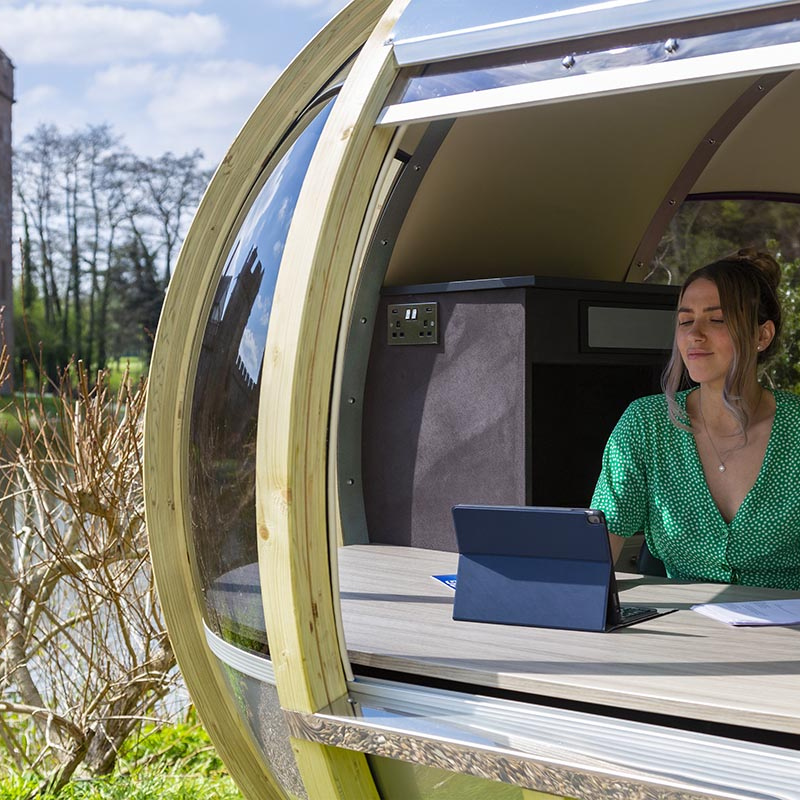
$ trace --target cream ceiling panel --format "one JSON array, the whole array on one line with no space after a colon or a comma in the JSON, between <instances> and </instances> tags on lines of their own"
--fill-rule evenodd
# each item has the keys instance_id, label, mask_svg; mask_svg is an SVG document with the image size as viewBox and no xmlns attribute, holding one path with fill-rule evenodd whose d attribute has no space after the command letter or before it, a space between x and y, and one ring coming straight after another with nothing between
<instances>
[{"instance_id":1,"label":"cream ceiling panel","mask_svg":"<svg viewBox=\"0 0 800 800\"><path fill-rule=\"evenodd\" d=\"M458 119L428 172L411 207L395 248L386 281L389 285L525 274L620 280L656 208L701 138L751 82L750 78L648 91Z\"/></svg>"},{"instance_id":2,"label":"cream ceiling panel","mask_svg":"<svg viewBox=\"0 0 800 800\"><path fill-rule=\"evenodd\" d=\"M753 191L800 194L800 72L796 72L783 81L741 122L721 147L693 188L693 192Z\"/></svg>"}]
</instances>

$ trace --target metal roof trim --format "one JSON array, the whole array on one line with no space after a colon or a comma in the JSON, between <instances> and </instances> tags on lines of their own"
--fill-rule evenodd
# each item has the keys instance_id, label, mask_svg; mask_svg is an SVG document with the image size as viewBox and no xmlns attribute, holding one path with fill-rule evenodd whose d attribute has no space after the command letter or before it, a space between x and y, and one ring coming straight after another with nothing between
<instances>
[{"instance_id":1,"label":"metal roof trim","mask_svg":"<svg viewBox=\"0 0 800 800\"><path fill-rule=\"evenodd\" d=\"M742 51L738 51L702 56L684 61L668 62L610 70L605 72L502 87L385 106L376 120L376 125L395 125L449 118L579 99L709 80L753 76L773 72L800 69L800 41Z\"/></svg>"},{"instance_id":2,"label":"metal roof trim","mask_svg":"<svg viewBox=\"0 0 800 800\"><path fill-rule=\"evenodd\" d=\"M473 2L432 3L428 0L412 0L398 21L391 38L397 63L403 67L562 41L566 42L600 34L607 34L736 13L798 5L797 0L774 0L768 2L749 0L606 0L592 3L564 0L558 3L540 2L533 6L550 6L538 13L519 16L514 13L524 7L530 12L531 3L521 3L517 0L497 0L493 3ZM431 8L445 9L439 20L430 17Z\"/></svg>"}]
</instances>

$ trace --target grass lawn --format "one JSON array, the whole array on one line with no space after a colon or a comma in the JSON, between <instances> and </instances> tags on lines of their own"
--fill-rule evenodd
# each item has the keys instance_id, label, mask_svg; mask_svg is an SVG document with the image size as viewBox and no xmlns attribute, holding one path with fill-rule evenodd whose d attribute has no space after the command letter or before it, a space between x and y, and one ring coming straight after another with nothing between
<instances>
[{"instance_id":1,"label":"grass lawn","mask_svg":"<svg viewBox=\"0 0 800 800\"><path fill-rule=\"evenodd\" d=\"M56 796L49 794L41 796L41 800L241 800L242 796L229 776L207 777L164 773L141 771L135 776L114 775L110 777L76 781L68 785ZM23 800L37 785L36 781L17 776L5 778L0 777L0 800Z\"/></svg>"},{"instance_id":2,"label":"grass lawn","mask_svg":"<svg viewBox=\"0 0 800 800\"><path fill-rule=\"evenodd\" d=\"M13 443L18 443L20 436L20 426L18 418L18 411L24 402L25 396L20 392L15 392L12 396L0 396L0 428ZM46 414L55 413L57 401L55 397L44 396L44 410ZM38 402L38 398L32 398L32 402Z\"/></svg>"},{"instance_id":3,"label":"grass lawn","mask_svg":"<svg viewBox=\"0 0 800 800\"><path fill-rule=\"evenodd\" d=\"M118 359L110 362L107 368L109 389L112 395L117 392L127 367L129 378L133 384L147 373L148 365L143 357L131 356ZM4 430L10 442L15 444L19 442L20 434L20 427L18 419L18 410L23 402L25 396L23 392L16 392L12 395L0 396L0 438ZM48 414L54 413L57 406L57 400L55 396L44 394L43 398L44 412ZM29 395L34 403L38 402L38 397Z\"/></svg>"},{"instance_id":4,"label":"grass lawn","mask_svg":"<svg viewBox=\"0 0 800 800\"><path fill-rule=\"evenodd\" d=\"M141 377L146 375L149 366L146 362L144 358L137 356L127 356L109 362L107 367L109 375L109 388L115 392L118 388L126 367L128 369L130 379L134 382L138 381Z\"/></svg>"},{"instance_id":5,"label":"grass lawn","mask_svg":"<svg viewBox=\"0 0 800 800\"><path fill-rule=\"evenodd\" d=\"M243 800L241 795L212 746L207 734L197 721L196 715L192 711L186 721L159 727L149 726L129 741L120 755L114 773L105 777L74 780L56 796L43 795L42 800ZM0 745L0 800L21 800L40 783L35 777L15 774L10 770Z\"/></svg>"}]
</instances>

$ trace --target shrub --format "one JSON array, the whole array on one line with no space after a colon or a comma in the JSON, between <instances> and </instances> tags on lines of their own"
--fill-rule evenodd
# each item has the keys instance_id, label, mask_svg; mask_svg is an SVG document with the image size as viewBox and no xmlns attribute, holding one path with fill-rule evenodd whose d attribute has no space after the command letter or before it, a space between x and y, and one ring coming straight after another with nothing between
<instances>
[{"instance_id":1,"label":"shrub","mask_svg":"<svg viewBox=\"0 0 800 800\"><path fill-rule=\"evenodd\" d=\"M142 487L143 414L146 390L144 380L134 384L125 374L116 392L110 391L106 373L99 373L93 383L80 363L65 370L56 386L48 386L16 403L18 441L0 429L0 450L7 456L0 466L0 739L5 746L7 763L24 776L25 797L44 797L83 776L110 774L127 737L150 720L160 701L171 692L178 673L155 593L147 548Z\"/></svg>"}]
</instances>

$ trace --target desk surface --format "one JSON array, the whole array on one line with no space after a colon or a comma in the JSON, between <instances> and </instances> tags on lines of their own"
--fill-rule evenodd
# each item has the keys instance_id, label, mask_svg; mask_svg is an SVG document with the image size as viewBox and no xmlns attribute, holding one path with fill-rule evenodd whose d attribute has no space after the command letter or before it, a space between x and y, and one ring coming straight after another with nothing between
<instances>
[{"instance_id":1,"label":"desk surface","mask_svg":"<svg viewBox=\"0 0 800 800\"><path fill-rule=\"evenodd\" d=\"M452 616L453 591L430 576L456 572L457 554L401 547L374 545L351 545L339 550L341 601L347 648L356 673L361 665L477 685L688 718L800 734L800 627L734 628L689 610L690 604L715 601L724 602L798 596L791 592L714 584L680 584L660 579L618 576L622 603L679 608L677 612L610 633L579 632L453 621Z\"/></svg>"}]
</instances>

